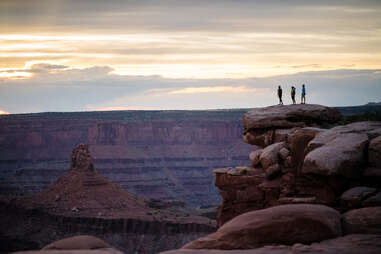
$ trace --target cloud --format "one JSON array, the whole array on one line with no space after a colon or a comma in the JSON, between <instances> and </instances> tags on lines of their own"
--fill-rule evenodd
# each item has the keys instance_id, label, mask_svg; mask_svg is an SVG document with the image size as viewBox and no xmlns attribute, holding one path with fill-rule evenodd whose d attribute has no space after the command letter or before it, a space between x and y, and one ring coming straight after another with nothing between
<instances>
[{"instance_id":1,"label":"cloud","mask_svg":"<svg viewBox=\"0 0 381 254\"><path fill-rule=\"evenodd\" d=\"M272 105L277 103L276 88L280 84L285 92L284 102L288 102L287 92L292 85L296 87L299 94L301 84L305 83L307 90L307 102L333 106L338 105L351 105L364 104L370 101L381 101L380 94L381 70L341 70L302 72L290 75L285 75L262 78L226 79L171 79L158 76L140 76L118 75L112 73L112 68L105 66L77 69L50 66L46 66L47 73L36 73L31 78L20 80L0 79L0 108L12 113L51 111L113 110L136 109L200 109L233 108L246 108ZM54 68L54 72L49 71Z\"/></svg>"},{"instance_id":2,"label":"cloud","mask_svg":"<svg viewBox=\"0 0 381 254\"><path fill-rule=\"evenodd\" d=\"M100 78L107 76L113 69L107 66L98 66L87 68L80 69L74 68L69 68L69 66L63 65L44 63L34 63L32 64L28 64L23 68L4 69L0 70L0 77L13 79L18 78L29 78L33 76L34 80L39 79L39 81L44 83L49 82L69 81L70 80L79 81L83 81Z\"/></svg>"},{"instance_id":3,"label":"cloud","mask_svg":"<svg viewBox=\"0 0 381 254\"><path fill-rule=\"evenodd\" d=\"M30 66L30 72L48 72L56 70L60 70L69 68L68 66L62 65L53 64L43 63L37 63L39 64L34 64Z\"/></svg>"},{"instance_id":4,"label":"cloud","mask_svg":"<svg viewBox=\"0 0 381 254\"><path fill-rule=\"evenodd\" d=\"M257 90L254 88L249 88L245 86L214 86L212 87L188 87L180 89L170 91L169 94L189 94L210 93L224 93L228 92L239 93L245 92L243 93L254 92Z\"/></svg>"}]
</instances>

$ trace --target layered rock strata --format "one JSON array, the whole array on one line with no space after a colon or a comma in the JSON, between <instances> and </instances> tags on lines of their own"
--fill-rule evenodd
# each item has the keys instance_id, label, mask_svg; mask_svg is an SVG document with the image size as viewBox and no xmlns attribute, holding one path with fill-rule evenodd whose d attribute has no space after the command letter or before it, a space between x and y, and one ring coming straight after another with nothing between
<instances>
[{"instance_id":1,"label":"layered rock strata","mask_svg":"<svg viewBox=\"0 0 381 254\"><path fill-rule=\"evenodd\" d=\"M87 144L79 144L72 152L71 168L54 183L46 189L32 196L0 199L0 249L7 253L11 251L27 249L38 249L50 242L66 237L81 234L88 234L97 236L107 241L126 253L156 253L163 250L179 247L189 240L199 237L215 230L214 222L204 217L196 216L174 209L160 209L151 207L149 201L132 194L123 189L120 185L111 181L97 172L94 166Z\"/></svg>"},{"instance_id":2,"label":"layered rock strata","mask_svg":"<svg viewBox=\"0 0 381 254\"><path fill-rule=\"evenodd\" d=\"M247 159L247 155L251 149L250 145L244 143L241 138L242 126L240 119L244 111L240 110L221 110L217 111L131 111L52 113L0 116L0 194L28 194L40 191L52 183L69 168L71 162L69 156L73 147L79 143L88 143L98 172L121 185L130 192L140 196L168 201L182 201L193 207L217 206L220 202L218 191L214 186L214 175L211 170L220 167L228 167L242 165Z\"/></svg>"}]
</instances>

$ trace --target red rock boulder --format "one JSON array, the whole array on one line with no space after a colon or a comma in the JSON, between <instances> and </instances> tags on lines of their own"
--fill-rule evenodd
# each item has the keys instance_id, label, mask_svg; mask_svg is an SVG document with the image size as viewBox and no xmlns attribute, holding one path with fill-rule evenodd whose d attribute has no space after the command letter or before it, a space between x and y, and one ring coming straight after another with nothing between
<instances>
[{"instance_id":1,"label":"red rock boulder","mask_svg":"<svg viewBox=\"0 0 381 254\"><path fill-rule=\"evenodd\" d=\"M250 212L241 215L234 218L219 228L217 232L191 242L185 245L183 249L250 249L272 244L286 244L291 245L295 243L310 243L340 236L341 230L340 214L335 210L329 207L321 205L303 204L296 204L294 205L283 205Z\"/></svg>"}]
</instances>

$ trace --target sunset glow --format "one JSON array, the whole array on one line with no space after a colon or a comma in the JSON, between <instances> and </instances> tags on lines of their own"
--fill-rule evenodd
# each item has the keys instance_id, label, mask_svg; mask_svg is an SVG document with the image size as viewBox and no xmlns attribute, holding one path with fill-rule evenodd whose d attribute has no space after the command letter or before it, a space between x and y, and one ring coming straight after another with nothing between
<instances>
[{"instance_id":1,"label":"sunset glow","mask_svg":"<svg viewBox=\"0 0 381 254\"><path fill-rule=\"evenodd\" d=\"M0 3L0 90L18 93L22 92L12 82L30 89L28 83L50 83L49 96L62 96L57 91L63 86L62 82L80 82L86 81L99 83L98 79L109 80L109 86L118 91L108 99L99 97L99 106L128 108L132 105L107 105L123 97L120 101L134 101L133 97L125 98L126 94L119 92L121 88L110 85L116 80L125 84L136 77L148 87L134 96L152 95L151 89L167 89L167 96L217 93L233 94L266 90L269 96L272 92L263 84L252 80L260 78L275 79L274 87L276 82L286 82L275 77L285 77L307 72L356 71L367 70L372 75L381 69L381 3L377 1L315 1L311 2L289 1L270 1L265 3L261 1L178 1L167 0L154 4L149 1L72 1L17 1L5 0ZM164 88L160 79L165 79L172 84ZM363 95L361 101L379 100ZM306 82L318 77L311 74ZM181 87L176 87L177 80L181 80ZM77 109L85 109L87 104L83 104ZM152 107L145 104L132 107ZM65 110L64 101L62 107L52 108ZM9 103L15 103L16 99L9 99ZM18 112L16 103L14 112Z\"/></svg>"}]
</instances>

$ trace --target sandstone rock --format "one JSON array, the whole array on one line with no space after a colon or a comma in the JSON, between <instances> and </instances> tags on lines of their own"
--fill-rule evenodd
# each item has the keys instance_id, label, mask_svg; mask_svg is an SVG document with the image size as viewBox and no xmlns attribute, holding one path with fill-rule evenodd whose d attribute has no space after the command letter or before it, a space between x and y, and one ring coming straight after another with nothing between
<instances>
[{"instance_id":1,"label":"sandstone rock","mask_svg":"<svg viewBox=\"0 0 381 254\"><path fill-rule=\"evenodd\" d=\"M364 133L332 133L329 135L325 135L327 131L319 134L308 144L310 151L305 157L302 172L305 173L310 173L324 175L342 175L348 177L355 177L361 174L361 167L364 162L365 149L368 142L368 136Z\"/></svg>"},{"instance_id":2,"label":"sandstone rock","mask_svg":"<svg viewBox=\"0 0 381 254\"><path fill-rule=\"evenodd\" d=\"M373 139L372 139L369 145L369 150L368 154L369 158L369 162L371 165L376 167L381 168L381 136L378 137Z\"/></svg>"},{"instance_id":3,"label":"sandstone rock","mask_svg":"<svg viewBox=\"0 0 381 254\"><path fill-rule=\"evenodd\" d=\"M369 167L364 169L363 175L369 177L381 177L381 168Z\"/></svg>"},{"instance_id":4,"label":"sandstone rock","mask_svg":"<svg viewBox=\"0 0 381 254\"><path fill-rule=\"evenodd\" d=\"M352 133L357 134L365 134L372 139L372 132L376 129L381 128L381 122L378 122L367 121L363 122L358 122L350 124L338 126L320 133L308 144L308 148L310 152L311 151L328 143L340 136L342 134L348 134Z\"/></svg>"},{"instance_id":5,"label":"sandstone rock","mask_svg":"<svg viewBox=\"0 0 381 254\"><path fill-rule=\"evenodd\" d=\"M246 113L243 118L243 126L245 130L270 128L277 129L287 129L295 127L303 127L307 125L318 124L326 122L335 122L341 119L341 113L336 109L314 104L297 104L299 105L279 106L273 106L262 108L256 108Z\"/></svg>"},{"instance_id":6,"label":"sandstone rock","mask_svg":"<svg viewBox=\"0 0 381 254\"><path fill-rule=\"evenodd\" d=\"M291 172L286 172L288 173L283 174L281 178L280 189L280 197L293 196L295 193L295 174Z\"/></svg>"},{"instance_id":7,"label":"sandstone rock","mask_svg":"<svg viewBox=\"0 0 381 254\"><path fill-rule=\"evenodd\" d=\"M271 180L275 178L281 173L281 169L279 165L280 164L274 164L270 166L265 170L266 176L267 179Z\"/></svg>"},{"instance_id":8,"label":"sandstone rock","mask_svg":"<svg viewBox=\"0 0 381 254\"><path fill-rule=\"evenodd\" d=\"M259 149L257 150L256 150L250 153L249 158L253 167L257 166L259 164L260 160L260 156L263 151L263 149Z\"/></svg>"},{"instance_id":9,"label":"sandstone rock","mask_svg":"<svg viewBox=\"0 0 381 254\"><path fill-rule=\"evenodd\" d=\"M355 187L348 190L342 194L341 199L343 203L347 206L351 208L360 207L362 203L362 201L366 199L368 197L376 193L377 189L373 188L365 187L361 186L363 187Z\"/></svg>"},{"instance_id":10,"label":"sandstone rock","mask_svg":"<svg viewBox=\"0 0 381 254\"><path fill-rule=\"evenodd\" d=\"M90 170L94 170L93 162L88 148L88 144L85 144L81 143L73 150L72 155L72 170L84 170L82 171Z\"/></svg>"},{"instance_id":11,"label":"sandstone rock","mask_svg":"<svg viewBox=\"0 0 381 254\"><path fill-rule=\"evenodd\" d=\"M265 147L273 143L275 141L273 140L274 134L274 130L272 129L267 130L259 129L255 129L243 133L243 140L247 143L252 145L256 145L260 147Z\"/></svg>"},{"instance_id":12,"label":"sandstone rock","mask_svg":"<svg viewBox=\"0 0 381 254\"><path fill-rule=\"evenodd\" d=\"M290 152L287 148L283 147L281 150L280 148L279 155L283 160L287 160L285 159L289 156Z\"/></svg>"},{"instance_id":13,"label":"sandstone rock","mask_svg":"<svg viewBox=\"0 0 381 254\"><path fill-rule=\"evenodd\" d=\"M284 142L279 142L281 143L276 143L266 147L263 151L260 156L260 161L263 168L266 169L270 166L275 164L278 163L278 154L280 150L284 147Z\"/></svg>"},{"instance_id":14,"label":"sandstone rock","mask_svg":"<svg viewBox=\"0 0 381 254\"><path fill-rule=\"evenodd\" d=\"M287 141L288 137L288 135L295 131L296 129L297 128L293 128L291 129L277 129L274 131L273 142L275 143L284 142L282 141Z\"/></svg>"},{"instance_id":15,"label":"sandstone rock","mask_svg":"<svg viewBox=\"0 0 381 254\"><path fill-rule=\"evenodd\" d=\"M76 236L63 239L52 243L41 249L44 250L87 250L105 248L111 248L111 246L102 240L93 236L87 235L78 235L80 236Z\"/></svg>"},{"instance_id":16,"label":"sandstone rock","mask_svg":"<svg viewBox=\"0 0 381 254\"><path fill-rule=\"evenodd\" d=\"M357 233L364 234L381 234L381 205L376 207L369 207L352 210L348 212L343 215L343 229L346 234L353 234Z\"/></svg>"},{"instance_id":17,"label":"sandstone rock","mask_svg":"<svg viewBox=\"0 0 381 254\"><path fill-rule=\"evenodd\" d=\"M345 190L339 191L335 190L335 188L331 186L338 184L337 188L342 188L339 180L334 179L332 185L330 183L327 178L328 177L324 177L317 175L298 175L295 180L295 191L299 196L304 197L316 197L316 204L323 204L329 206L334 206L336 203L338 198L336 193L341 193Z\"/></svg>"},{"instance_id":18,"label":"sandstone rock","mask_svg":"<svg viewBox=\"0 0 381 254\"><path fill-rule=\"evenodd\" d=\"M316 202L316 197L283 197L279 199L279 203L282 204L312 204Z\"/></svg>"},{"instance_id":19,"label":"sandstone rock","mask_svg":"<svg viewBox=\"0 0 381 254\"><path fill-rule=\"evenodd\" d=\"M33 251L29 251L13 252L13 254L122 254L124 253L113 248L101 248L103 249L85 250L47 250Z\"/></svg>"},{"instance_id":20,"label":"sandstone rock","mask_svg":"<svg viewBox=\"0 0 381 254\"><path fill-rule=\"evenodd\" d=\"M224 174L228 172L231 168L229 167L227 168L218 168L213 170L213 173L218 174Z\"/></svg>"},{"instance_id":21,"label":"sandstone rock","mask_svg":"<svg viewBox=\"0 0 381 254\"><path fill-rule=\"evenodd\" d=\"M327 240L309 245L299 244L295 244L292 246L277 245L273 246L266 246L254 249L238 250L203 250L199 249L195 250L187 249L181 249L162 252L158 254L361 254L379 254L381 251L381 235L363 234L354 234Z\"/></svg>"},{"instance_id":22,"label":"sandstone rock","mask_svg":"<svg viewBox=\"0 0 381 254\"><path fill-rule=\"evenodd\" d=\"M191 242L185 245L183 249L247 249L260 247L265 245L276 244L310 243L340 236L341 234L340 214L334 209L321 205L314 205L299 204L295 205L283 205L255 211L249 212L236 217L225 224L217 230L217 232Z\"/></svg>"},{"instance_id":23,"label":"sandstone rock","mask_svg":"<svg viewBox=\"0 0 381 254\"><path fill-rule=\"evenodd\" d=\"M375 195L368 198L364 201L363 201L362 205L365 207L374 206L381 206L381 191L379 192Z\"/></svg>"},{"instance_id":24,"label":"sandstone rock","mask_svg":"<svg viewBox=\"0 0 381 254\"><path fill-rule=\"evenodd\" d=\"M290 168L293 167L292 157L290 156L289 156L285 159L284 164L284 165L286 168Z\"/></svg>"},{"instance_id":25,"label":"sandstone rock","mask_svg":"<svg viewBox=\"0 0 381 254\"><path fill-rule=\"evenodd\" d=\"M292 159L291 163L288 161L285 162L285 165L288 167L294 166L298 172L303 163L304 158L306 154L306 149L308 144L316 135L325 130L317 128L307 127L305 128L299 129L294 132L288 136L288 142L287 142L290 148L291 159Z\"/></svg>"},{"instance_id":26,"label":"sandstone rock","mask_svg":"<svg viewBox=\"0 0 381 254\"><path fill-rule=\"evenodd\" d=\"M290 254L361 254L375 254L380 253L381 249L381 235L363 234L353 234L345 236L327 240L323 241L319 243L314 243L310 245L306 245L296 244L292 246Z\"/></svg>"}]
</instances>

